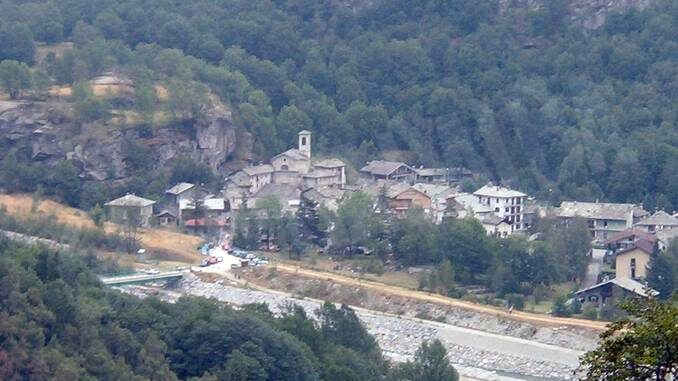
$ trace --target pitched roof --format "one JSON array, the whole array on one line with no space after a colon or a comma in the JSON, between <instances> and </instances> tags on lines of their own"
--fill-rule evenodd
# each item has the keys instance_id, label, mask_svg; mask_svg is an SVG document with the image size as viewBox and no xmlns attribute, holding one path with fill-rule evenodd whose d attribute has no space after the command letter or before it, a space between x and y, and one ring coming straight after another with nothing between
<instances>
[{"instance_id":1,"label":"pitched roof","mask_svg":"<svg viewBox=\"0 0 678 381\"><path fill-rule=\"evenodd\" d=\"M298 160L309 160L309 158L298 150L293 148L278 154L274 156L271 160L274 160L279 157L283 156L287 156L293 159Z\"/></svg>"},{"instance_id":2,"label":"pitched roof","mask_svg":"<svg viewBox=\"0 0 678 381\"><path fill-rule=\"evenodd\" d=\"M646 288L646 286L639 282L629 278L614 278L575 292L575 296L576 295L598 288L611 283L616 285L621 288L634 293L638 295L643 297L647 297L651 295L657 295L660 293L655 290L650 288Z\"/></svg>"},{"instance_id":3,"label":"pitched roof","mask_svg":"<svg viewBox=\"0 0 678 381\"><path fill-rule=\"evenodd\" d=\"M502 223L505 223L510 225L511 223L509 222L504 218L499 217L493 214L481 218L481 223L483 224L494 225L498 225Z\"/></svg>"},{"instance_id":4,"label":"pitched roof","mask_svg":"<svg viewBox=\"0 0 678 381\"><path fill-rule=\"evenodd\" d=\"M275 196L281 201L296 199L300 198L301 191L299 190L297 186L290 184L274 184L270 183L263 186L253 197L257 199L271 196Z\"/></svg>"},{"instance_id":5,"label":"pitched roof","mask_svg":"<svg viewBox=\"0 0 678 381\"><path fill-rule=\"evenodd\" d=\"M656 236L652 234L638 229L631 228L614 234L606 240L605 239L604 244L608 245L609 244L613 244L621 240L628 239L626 238L636 237L640 239L652 242L656 242L657 240Z\"/></svg>"},{"instance_id":6,"label":"pitched roof","mask_svg":"<svg viewBox=\"0 0 678 381\"><path fill-rule=\"evenodd\" d=\"M317 168L312 170L306 174L303 175L303 177L308 178L317 178L332 177L336 176L335 172L333 170L321 168Z\"/></svg>"},{"instance_id":7,"label":"pitched roof","mask_svg":"<svg viewBox=\"0 0 678 381\"><path fill-rule=\"evenodd\" d=\"M657 211L651 216L645 218L637 223L636 225L646 226L651 225L678 226L678 218L674 217L663 211Z\"/></svg>"},{"instance_id":8,"label":"pitched roof","mask_svg":"<svg viewBox=\"0 0 678 381\"><path fill-rule=\"evenodd\" d=\"M369 173L376 175L381 175L386 176L392 173L398 169L404 166L413 171L415 170L402 162L397 162L378 160L371 161L359 171Z\"/></svg>"},{"instance_id":9,"label":"pitched roof","mask_svg":"<svg viewBox=\"0 0 678 381\"><path fill-rule=\"evenodd\" d=\"M392 198L396 197L402 193L412 188L410 185L402 183L396 183L389 186L386 190L386 195L388 198ZM417 191L421 193L423 192Z\"/></svg>"},{"instance_id":10,"label":"pitched roof","mask_svg":"<svg viewBox=\"0 0 678 381\"><path fill-rule=\"evenodd\" d=\"M311 134L311 131L307 130L301 130L303 131L299 131L298 134Z\"/></svg>"},{"instance_id":11,"label":"pitched roof","mask_svg":"<svg viewBox=\"0 0 678 381\"><path fill-rule=\"evenodd\" d=\"M166 216L170 216L176 218L176 215L174 213L167 210L163 210L159 213L155 215L158 217Z\"/></svg>"},{"instance_id":12,"label":"pitched roof","mask_svg":"<svg viewBox=\"0 0 678 381\"><path fill-rule=\"evenodd\" d=\"M632 215L637 216L642 214L643 210L632 204L587 202L577 202L563 201L559 209L559 217L563 217L567 218L576 217L598 219L621 220L625 220Z\"/></svg>"},{"instance_id":13,"label":"pitched roof","mask_svg":"<svg viewBox=\"0 0 678 381\"><path fill-rule=\"evenodd\" d=\"M346 166L346 164L342 161L338 159L334 158L329 158L331 159L327 159L319 161L314 164L314 167L323 168L337 168Z\"/></svg>"},{"instance_id":14,"label":"pitched roof","mask_svg":"<svg viewBox=\"0 0 678 381\"><path fill-rule=\"evenodd\" d=\"M426 194L431 197L436 197L442 195L451 189L450 187L443 185L434 184L420 183L413 184L413 188L421 192Z\"/></svg>"},{"instance_id":15,"label":"pitched roof","mask_svg":"<svg viewBox=\"0 0 678 381\"><path fill-rule=\"evenodd\" d=\"M272 165L268 164L263 164L261 165L253 166L244 168L241 170L245 173L250 176L258 175L263 174L270 173L274 172L274 168Z\"/></svg>"},{"instance_id":16,"label":"pitched roof","mask_svg":"<svg viewBox=\"0 0 678 381\"><path fill-rule=\"evenodd\" d=\"M646 241L648 240L641 239L633 244L633 246L631 246L622 250L619 251L615 254L618 256L635 250L638 249L648 254L653 254L654 250L654 242Z\"/></svg>"},{"instance_id":17,"label":"pitched roof","mask_svg":"<svg viewBox=\"0 0 678 381\"><path fill-rule=\"evenodd\" d=\"M494 197L502 198L515 197L526 197L527 195L523 193L506 187L489 184L486 185L475 191L473 194L477 196Z\"/></svg>"},{"instance_id":18,"label":"pitched roof","mask_svg":"<svg viewBox=\"0 0 678 381\"><path fill-rule=\"evenodd\" d=\"M225 210L225 200L222 198L207 198L202 201L202 208L206 210ZM181 210L190 210L195 209L195 205L193 201L189 200L180 200L180 204L179 206Z\"/></svg>"},{"instance_id":19,"label":"pitched roof","mask_svg":"<svg viewBox=\"0 0 678 381\"><path fill-rule=\"evenodd\" d=\"M112 206L133 207L144 207L149 206L155 204L155 201L136 196L132 194L127 194L127 195L111 201L105 204L107 206Z\"/></svg>"},{"instance_id":20,"label":"pitched roof","mask_svg":"<svg viewBox=\"0 0 678 381\"><path fill-rule=\"evenodd\" d=\"M166 190L165 193L174 195L178 195L195 187L195 185L190 183L182 182L176 184L172 187Z\"/></svg>"},{"instance_id":21,"label":"pitched roof","mask_svg":"<svg viewBox=\"0 0 678 381\"><path fill-rule=\"evenodd\" d=\"M448 174L449 170L445 168L420 168L415 170L419 176L426 176L424 177L433 176L445 176Z\"/></svg>"}]
</instances>

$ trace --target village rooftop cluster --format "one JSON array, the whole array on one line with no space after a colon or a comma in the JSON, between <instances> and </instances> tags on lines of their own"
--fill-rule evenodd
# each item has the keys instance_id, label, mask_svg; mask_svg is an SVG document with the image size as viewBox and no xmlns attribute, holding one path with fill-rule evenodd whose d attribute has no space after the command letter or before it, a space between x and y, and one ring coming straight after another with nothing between
<instances>
[{"instance_id":1,"label":"village rooftop cluster","mask_svg":"<svg viewBox=\"0 0 678 381\"><path fill-rule=\"evenodd\" d=\"M420 208L437 224L448 218L475 218L481 223L488 235L505 238L513 234L526 234L536 217L555 216L565 222L574 219L585 219L593 241L607 249L607 260L614 263L616 276L577 293L580 298L591 301L608 299L616 290L644 295L643 284L651 256L666 248L674 238L678 237L678 217L661 210L651 214L640 206L632 204L566 201L556 208L552 208L531 198L526 194L505 186L488 183L472 193L460 192L460 183L465 179L473 179L475 174L463 168L417 168L402 162L377 160L368 162L360 171L360 178L348 185L346 164L338 158L313 159L310 131L300 131L298 135L298 146L273 156L268 163L249 166L228 175L220 194L213 194L197 184L179 183L167 190L164 198L157 202L129 194L106 204L110 219L122 223L133 210L141 226L148 226L153 219L161 226L182 226L193 233L205 236L220 237L230 231L232 214L244 206L255 210L257 201L274 196L279 200L284 212L296 213L301 206L324 207L335 211L351 192L363 192L373 196L375 211L389 214L397 218L404 216L409 209ZM204 213L197 219L193 212L198 206Z\"/></svg>"}]
</instances>

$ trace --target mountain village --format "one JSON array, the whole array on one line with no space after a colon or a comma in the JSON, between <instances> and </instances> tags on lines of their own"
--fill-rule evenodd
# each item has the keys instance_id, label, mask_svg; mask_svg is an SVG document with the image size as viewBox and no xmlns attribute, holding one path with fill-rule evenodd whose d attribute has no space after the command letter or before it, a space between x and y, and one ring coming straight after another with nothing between
<instances>
[{"instance_id":1,"label":"mountain village","mask_svg":"<svg viewBox=\"0 0 678 381\"><path fill-rule=\"evenodd\" d=\"M678 235L678 214L673 215L661 210L651 213L635 204L565 201L558 207L552 207L521 192L503 185L489 183L472 192L462 192L460 188L464 179L472 179L477 175L463 168L428 168L411 166L403 162L376 160L368 162L359 172L359 177L352 182L347 181L347 165L338 158L313 158L311 132L301 130L298 134L298 145L272 157L269 162L251 165L230 174L224 179L223 191L215 195L199 184L179 183L166 190L164 198L158 202L129 194L106 203L109 219L119 223L129 223L129 215L135 215L134 223L142 226L157 225L168 228L180 228L213 241L230 240L234 216L242 207L257 211L259 201L274 197L279 201L283 213L296 214L302 208L326 208L335 212L350 193L362 192L372 196L374 212L401 219L412 209L421 209L435 224L447 219L475 218L480 222L488 235L504 239L516 233L527 235L536 218L555 217L565 224L574 219L585 220L594 245L591 262L607 263L615 271L603 273L601 265L585 287L574 294L579 300L602 305L610 298L631 294L645 296L655 291L646 289L644 282L651 257L666 249ZM539 240L539 234L532 234L528 240Z\"/></svg>"}]
</instances>

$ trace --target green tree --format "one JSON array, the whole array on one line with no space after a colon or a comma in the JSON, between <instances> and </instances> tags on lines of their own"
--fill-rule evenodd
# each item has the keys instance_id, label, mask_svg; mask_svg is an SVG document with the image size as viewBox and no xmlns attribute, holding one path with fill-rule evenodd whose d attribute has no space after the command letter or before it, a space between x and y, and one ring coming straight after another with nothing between
<instances>
[{"instance_id":1,"label":"green tree","mask_svg":"<svg viewBox=\"0 0 678 381\"><path fill-rule=\"evenodd\" d=\"M11 99L17 99L20 95L22 90L30 88L31 84L31 75L29 69L25 64L14 60L3 60L0 64L0 84L9 95Z\"/></svg>"},{"instance_id":2,"label":"green tree","mask_svg":"<svg viewBox=\"0 0 678 381\"><path fill-rule=\"evenodd\" d=\"M608 380L612 381L633 380L652 380L661 381L678 376L678 326L676 320L678 309L675 304L677 300L662 302L652 299L647 299L627 301L622 304L622 308L632 316L610 324L605 332L601 334L601 342L597 348L585 354L582 361L581 370L584 375L581 380L588 381Z\"/></svg>"},{"instance_id":3,"label":"green tree","mask_svg":"<svg viewBox=\"0 0 678 381\"><path fill-rule=\"evenodd\" d=\"M674 270L668 256L670 254L662 252L652 257L649 263L649 268L647 278L648 286L653 289L659 292L658 299L669 300L676 289L674 282L675 275L673 272Z\"/></svg>"},{"instance_id":4,"label":"green tree","mask_svg":"<svg viewBox=\"0 0 678 381\"><path fill-rule=\"evenodd\" d=\"M261 226L266 234L266 241L267 247L269 251L276 240L280 230L280 226L282 215L282 206L279 200L276 196L270 196L265 198L257 200L255 207L257 211L261 216Z\"/></svg>"},{"instance_id":5,"label":"green tree","mask_svg":"<svg viewBox=\"0 0 678 381\"><path fill-rule=\"evenodd\" d=\"M431 342L424 342L415 354L414 360L398 366L392 373L392 379L403 381L456 381L460 379L458 373L451 364L447 356L447 351L441 342L437 339Z\"/></svg>"}]
</instances>

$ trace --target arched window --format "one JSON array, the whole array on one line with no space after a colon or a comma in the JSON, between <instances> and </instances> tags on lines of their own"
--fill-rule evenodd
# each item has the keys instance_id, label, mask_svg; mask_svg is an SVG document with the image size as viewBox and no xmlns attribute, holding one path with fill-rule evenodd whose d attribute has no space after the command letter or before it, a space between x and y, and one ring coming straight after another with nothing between
<instances>
[{"instance_id":1,"label":"arched window","mask_svg":"<svg viewBox=\"0 0 678 381\"><path fill-rule=\"evenodd\" d=\"M289 169L288 165L284 164L286 165L282 165L281 169L285 171L289 170Z\"/></svg>"},{"instance_id":2,"label":"arched window","mask_svg":"<svg viewBox=\"0 0 678 381\"><path fill-rule=\"evenodd\" d=\"M302 137L301 143L303 147L304 146L308 143L307 142L306 137Z\"/></svg>"}]
</instances>

